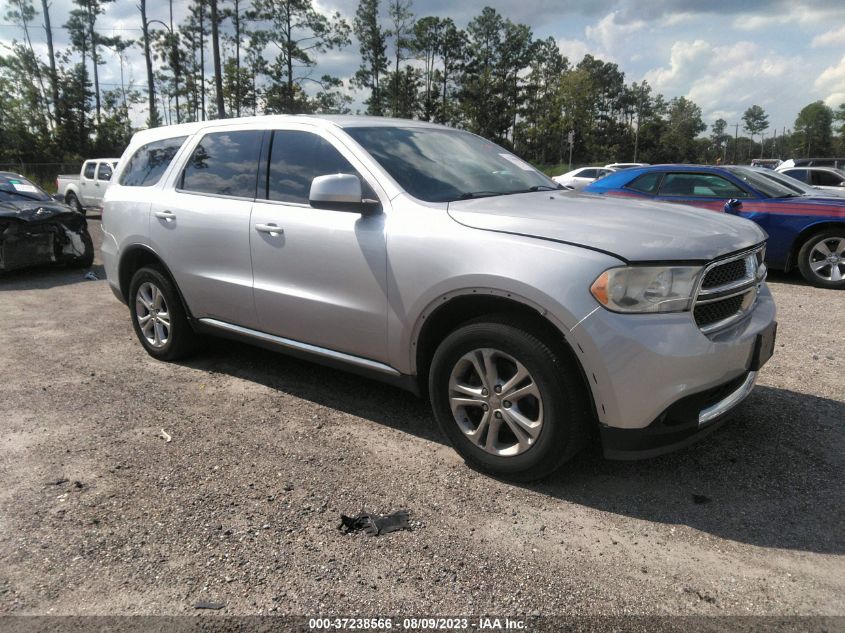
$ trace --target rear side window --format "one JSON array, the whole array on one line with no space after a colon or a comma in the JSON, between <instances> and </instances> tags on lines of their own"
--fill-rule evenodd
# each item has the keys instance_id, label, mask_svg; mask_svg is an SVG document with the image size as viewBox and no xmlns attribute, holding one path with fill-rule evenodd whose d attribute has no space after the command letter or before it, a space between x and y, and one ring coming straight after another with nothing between
<instances>
[{"instance_id":1,"label":"rear side window","mask_svg":"<svg viewBox=\"0 0 845 633\"><path fill-rule=\"evenodd\" d=\"M263 131L259 130L243 130L239 131L216 132L205 135L194 151L183 172L180 188L185 191L228 196L255 198L259 156Z\"/></svg>"},{"instance_id":2,"label":"rear side window","mask_svg":"<svg viewBox=\"0 0 845 633\"><path fill-rule=\"evenodd\" d=\"M87 179L93 179L95 175L96 163L92 162L88 162L90 163L86 163L84 170L84 177Z\"/></svg>"},{"instance_id":3,"label":"rear side window","mask_svg":"<svg viewBox=\"0 0 845 633\"><path fill-rule=\"evenodd\" d=\"M575 177L584 178L597 178L597 169L585 169L575 175Z\"/></svg>"},{"instance_id":4,"label":"rear side window","mask_svg":"<svg viewBox=\"0 0 845 633\"><path fill-rule=\"evenodd\" d=\"M729 198L739 198L748 197L748 193L724 178L710 174L676 173L678 174L666 174L660 189L660 196L683 196Z\"/></svg>"},{"instance_id":5,"label":"rear side window","mask_svg":"<svg viewBox=\"0 0 845 633\"><path fill-rule=\"evenodd\" d=\"M120 184L124 186L152 186L156 184L169 165L187 137L183 136L149 143L139 148L128 161L120 177Z\"/></svg>"},{"instance_id":6,"label":"rear side window","mask_svg":"<svg viewBox=\"0 0 845 633\"><path fill-rule=\"evenodd\" d=\"M317 176L342 173L359 175L349 162L327 141L318 135L308 132L288 130L274 132L271 151L268 179L268 199L277 201L308 204L311 182ZM362 182L365 192L367 186Z\"/></svg>"},{"instance_id":7,"label":"rear side window","mask_svg":"<svg viewBox=\"0 0 845 633\"><path fill-rule=\"evenodd\" d=\"M656 194L662 173L660 172L653 172L640 175L627 185L626 188L645 193L652 194Z\"/></svg>"}]
</instances>

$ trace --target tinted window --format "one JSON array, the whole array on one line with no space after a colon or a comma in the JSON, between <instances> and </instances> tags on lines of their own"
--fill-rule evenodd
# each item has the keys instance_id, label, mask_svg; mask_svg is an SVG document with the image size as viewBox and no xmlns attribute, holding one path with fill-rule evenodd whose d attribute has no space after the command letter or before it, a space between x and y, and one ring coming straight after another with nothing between
<instances>
[{"instance_id":1,"label":"tinted window","mask_svg":"<svg viewBox=\"0 0 845 633\"><path fill-rule=\"evenodd\" d=\"M93 179L95 175L96 163L90 162L85 165L84 172L84 177L88 179Z\"/></svg>"},{"instance_id":2,"label":"tinted window","mask_svg":"<svg viewBox=\"0 0 845 633\"><path fill-rule=\"evenodd\" d=\"M316 176L342 173L358 175L355 169L331 144L321 137L313 133L298 131L276 131L273 136L268 179L268 200L308 204L311 182Z\"/></svg>"},{"instance_id":3,"label":"tinted window","mask_svg":"<svg viewBox=\"0 0 845 633\"><path fill-rule=\"evenodd\" d=\"M259 155L263 130L246 130L244 131L218 132L205 135L195 149L183 172L180 188L186 191L220 195L255 198Z\"/></svg>"},{"instance_id":4,"label":"tinted window","mask_svg":"<svg viewBox=\"0 0 845 633\"><path fill-rule=\"evenodd\" d=\"M645 193L656 194L662 173L660 172L653 172L640 175L627 185L628 188Z\"/></svg>"},{"instance_id":5,"label":"tinted window","mask_svg":"<svg viewBox=\"0 0 845 633\"><path fill-rule=\"evenodd\" d=\"M112 175L112 168L109 164L105 163L101 163L98 168L97 173L97 180L110 180Z\"/></svg>"},{"instance_id":6,"label":"tinted window","mask_svg":"<svg viewBox=\"0 0 845 633\"><path fill-rule=\"evenodd\" d=\"M724 198L738 198L747 197L748 193L724 178L711 174L678 173L680 174L666 174L660 189L660 195L673 196L711 197Z\"/></svg>"},{"instance_id":7,"label":"tinted window","mask_svg":"<svg viewBox=\"0 0 845 633\"><path fill-rule=\"evenodd\" d=\"M791 170L787 170L783 172L787 175L802 181L803 182L808 182L808 171L803 169L793 169Z\"/></svg>"},{"instance_id":8,"label":"tinted window","mask_svg":"<svg viewBox=\"0 0 845 633\"><path fill-rule=\"evenodd\" d=\"M585 169L575 174L575 177L584 178L597 178L597 169Z\"/></svg>"},{"instance_id":9,"label":"tinted window","mask_svg":"<svg viewBox=\"0 0 845 633\"><path fill-rule=\"evenodd\" d=\"M832 172L822 171L811 171L813 185L828 186L841 186L843 178Z\"/></svg>"},{"instance_id":10,"label":"tinted window","mask_svg":"<svg viewBox=\"0 0 845 633\"><path fill-rule=\"evenodd\" d=\"M139 148L128 161L120 179L120 184L126 186L152 186L157 183L187 137L179 137L152 142Z\"/></svg>"}]
</instances>

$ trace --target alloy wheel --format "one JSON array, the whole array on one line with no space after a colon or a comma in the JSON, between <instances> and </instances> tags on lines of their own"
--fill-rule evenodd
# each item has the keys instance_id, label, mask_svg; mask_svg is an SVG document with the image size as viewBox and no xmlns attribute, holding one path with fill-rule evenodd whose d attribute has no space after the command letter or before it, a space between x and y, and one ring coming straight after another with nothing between
<instances>
[{"instance_id":1,"label":"alloy wheel","mask_svg":"<svg viewBox=\"0 0 845 633\"><path fill-rule=\"evenodd\" d=\"M144 337L151 347L159 349L164 347L170 339L171 325L170 315L164 295L156 285L150 282L145 282L139 286L136 296L135 311L137 322Z\"/></svg>"},{"instance_id":2,"label":"alloy wheel","mask_svg":"<svg viewBox=\"0 0 845 633\"><path fill-rule=\"evenodd\" d=\"M811 271L822 280L830 282L839 282L845 279L845 237L834 237L822 238L810 248L808 265Z\"/></svg>"},{"instance_id":3,"label":"alloy wheel","mask_svg":"<svg viewBox=\"0 0 845 633\"><path fill-rule=\"evenodd\" d=\"M513 356L492 348L480 348L463 355L454 366L449 380L449 401L455 421L463 433L473 444L493 455L507 457L522 454L535 443L543 428L543 402L539 388L527 369Z\"/></svg>"}]
</instances>

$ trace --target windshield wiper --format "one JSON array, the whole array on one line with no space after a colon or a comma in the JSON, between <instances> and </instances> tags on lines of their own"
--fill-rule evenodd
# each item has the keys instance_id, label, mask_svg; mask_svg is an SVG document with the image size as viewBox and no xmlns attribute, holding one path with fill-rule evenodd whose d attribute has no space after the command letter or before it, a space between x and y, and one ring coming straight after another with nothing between
<instances>
[{"instance_id":1,"label":"windshield wiper","mask_svg":"<svg viewBox=\"0 0 845 633\"><path fill-rule=\"evenodd\" d=\"M479 191L475 192L467 192L460 195L457 199L460 200L488 197L494 196L505 195L510 192L486 191Z\"/></svg>"},{"instance_id":2,"label":"windshield wiper","mask_svg":"<svg viewBox=\"0 0 845 633\"><path fill-rule=\"evenodd\" d=\"M529 188L528 191L531 192L544 190L545 191L560 190L564 189L564 185L559 184L557 186L543 185L536 185Z\"/></svg>"}]
</instances>

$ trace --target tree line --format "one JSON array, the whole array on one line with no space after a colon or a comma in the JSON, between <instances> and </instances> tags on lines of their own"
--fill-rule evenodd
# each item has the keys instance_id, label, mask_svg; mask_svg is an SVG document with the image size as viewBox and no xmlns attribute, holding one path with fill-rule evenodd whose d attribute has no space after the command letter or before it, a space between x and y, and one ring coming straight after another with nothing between
<instances>
[{"instance_id":1,"label":"tree line","mask_svg":"<svg viewBox=\"0 0 845 633\"><path fill-rule=\"evenodd\" d=\"M717 119L708 131L699 106L684 96L668 98L656 92L646 81L628 83L618 65L587 54L579 61L566 59L553 38L536 39L531 30L487 6L462 28L450 18L416 16L411 0L361 0L353 17L319 12L311 0L189 0L187 18L174 23L173 0L168 0L166 16L151 17L146 0L139 1L135 37L110 34L98 25L111 0L76 0L64 25L52 27L49 0L6 0L2 19L18 33L0 59L0 163L71 162L93 155L120 155L133 132L129 114L144 108L148 126L265 113L351 113L354 91L363 98L363 114L428 120L463 128L500 143L539 165L584 164L617 161L670 162L747 162L750 158L845 154L845 103L834 110L818 100L799 111L792 130L769 130L768 116L760 105L749 106L739 122ZM320 59L353 45L353 35L360 55L360 66L349 80L318 72ZM128 78L129 60L144 57L145 79L138 84ZM121 81L105 84L101 80L102 68L107 63ZM68 46L54 47L54 29L65 29ZM41 43L46 41L46 56L39 53Z\"/></svg>"}]
</instances>

